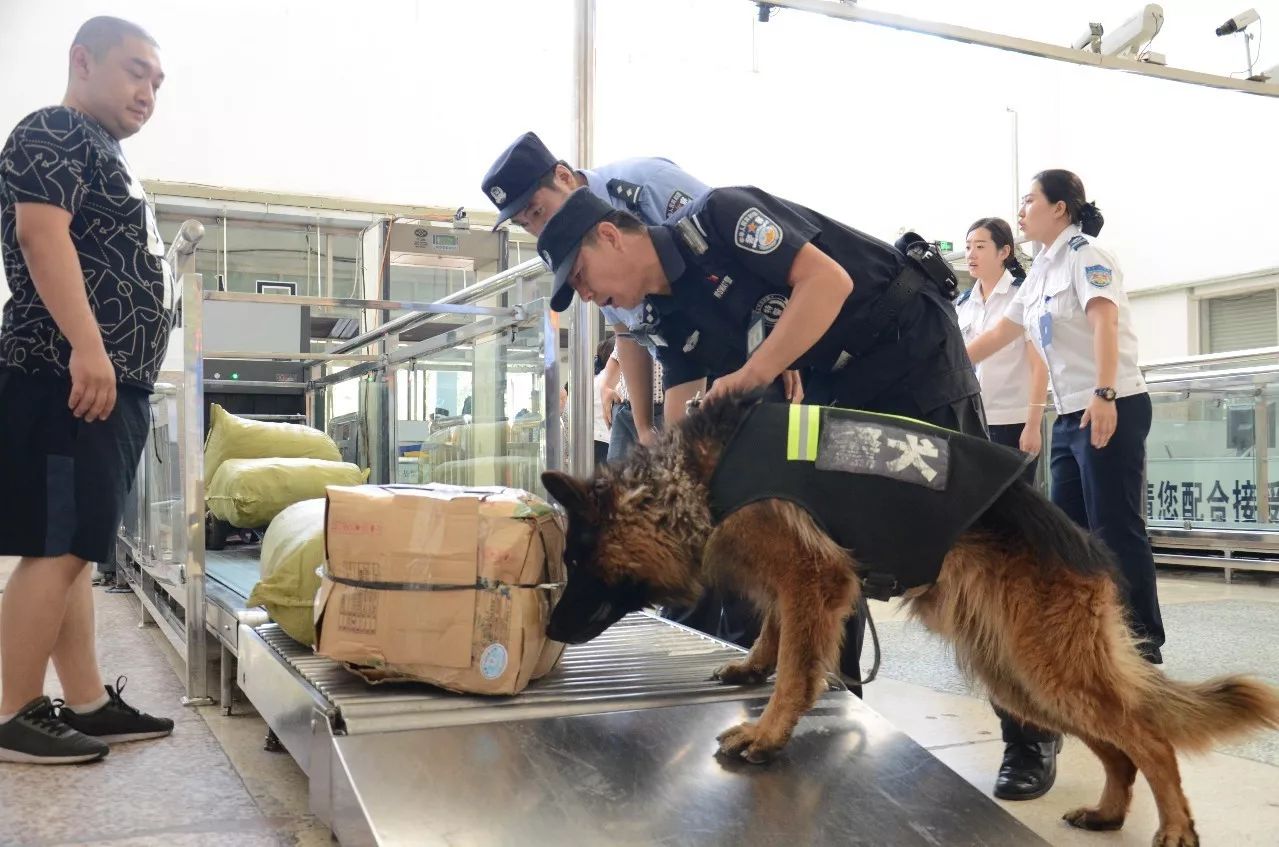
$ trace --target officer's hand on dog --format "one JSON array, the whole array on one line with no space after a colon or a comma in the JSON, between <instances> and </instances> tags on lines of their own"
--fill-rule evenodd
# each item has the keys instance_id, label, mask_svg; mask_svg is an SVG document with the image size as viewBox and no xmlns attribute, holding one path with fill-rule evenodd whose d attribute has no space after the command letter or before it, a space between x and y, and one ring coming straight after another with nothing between
<instances>
[{"instance_id":1,"label":"officer's hand on dog","mask_svg":"<svg viewBox=\"0 0 1279 847\"><path fill-rule=\"evenodd\" d=\"M800 372L796 370L788 370L783 372L782 377L785 389L785 395L787 400L793 404L802 404L804 397L804 392Z\"/></svg>"},{"instance_id":2,"label":"officer's hand on dog","mask_svg":"<svg viewBox=\"0 0 1279 847\"><path fill-rule=\"evenodd\" d=\"M1091 431L1090 442L1094 448L1100 449L1106 446L1117 428L1117 409L1115 403L1098 397L1094 397L1083 414L1080 421L1080 428L1090 427Z\"/></svg>"},{"instance_id":3,"label":"officer's hand on dog","mask_svg":"<svg viewBox=\"0 0 1279 847\"><path fill-rule=\"evenodd\" d=\"M766 378L755 372L749 360L746 365L738 370L715 379L705 398L707 402L724 397L731 394L746 394L770 384L773 378Z\"/></svg>"}]
</instances>

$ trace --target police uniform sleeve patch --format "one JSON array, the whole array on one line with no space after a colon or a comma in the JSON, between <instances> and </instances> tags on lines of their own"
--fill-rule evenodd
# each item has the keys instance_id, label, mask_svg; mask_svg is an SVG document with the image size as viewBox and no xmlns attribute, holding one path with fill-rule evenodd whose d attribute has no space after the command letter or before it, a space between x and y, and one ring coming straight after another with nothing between
<instances>
[{"instance_id":1,"label":"police uniform sleeve patch","mask_svg":"<svg viewBox=\"0 0 1279 847\"><path fill-rule=\"evenodd\" d=\"M961 306L968 301L971 296L972 288L964 291L955 302L955 307Z\"/></svg>"},{"instance_id":2,"label":"police uniform sleeve patch","mask_svg":"<svg viewBox=\"0 0 1279 847\"><path fill-rule=\"evenodd\" d=\"M760 254L769 254L782 244L784 234L781 228L757 208L751 207L742 214L737 223L735 233L735 241L738 246L748 251Z\"/></svg>"},{"instance_id":3,"label":"police uniform sleeve patch","mask_svg":"<svg viewBox=\"0 0 1279 847\"><path fill-rule=\"evenodd\" d=\"M1086 237L1081 234L1073 237L1068 241L1069 245L1073 250L1077 251L1088 245L1089 243Z\"/></svg>"},{"instance_id":4,"label":"police uniform sleeve patch","mask_svg":"<svg viewBox=\"0 0 1279 847\"><path fill-rule=\"evenodd\" d=\"M823 424L817 449L816 469L879 476L936 490L945 490L948 482L949 460L949 444L943 436L920 433L889 425L844 419L831 415Z\"/></svg>"},{"instance_id":5,"label":"police uniform sleeve patch","mask_svg":"<svg viewBox=\"0 0 1279 847\"><path fill-rule=\"evenodd\" d=\"M677 211L690 203L693 198L688 194L679 190L677 190L671 194L664 212L668 218Z\"/></svg>"},{"instance_id":6,"label":"police uniform sleeve patch","mask_svg":"<svg viewBox=\"0 0 1279 847\"><path fill-rule=\"evenodd\" d=\"M1113 277L1113 273L1111 269L1103 265L1090 265L1085 268L1085 275L1089 284L1097 288L1105 288L1111 284Z\"/></svg>"},{"instance_id":7,"label":"police uniform sleeve patch","mask_svg":"<svg viewBox=\"0 0 1279 847\"><path fill-rule=\"evenodd\" d=\"M608 181L607 186L608 193L612 196L621 199L631 211L638 210L640 205L640 196L641 186L637 184L620 179L613 179Z\"/></svg>"}]
</instances>

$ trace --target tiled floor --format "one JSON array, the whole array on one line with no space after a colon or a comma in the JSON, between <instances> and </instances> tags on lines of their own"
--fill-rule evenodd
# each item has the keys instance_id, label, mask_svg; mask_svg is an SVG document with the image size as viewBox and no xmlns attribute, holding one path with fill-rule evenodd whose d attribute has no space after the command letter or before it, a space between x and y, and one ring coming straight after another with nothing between
<instances>
[{"instance_id":1,"label":"tiled floor","mask_svg":"<svg viewBox=\"0 0 1279 847\"><path fill-rule=\"evenodd\" d=\"M177 717L179 725L172 739L116 748L105 762L88 767L49 769L0 765L0 847L47 847L76 844L146 847L201 845L328 845L329 833L308 815L306 780L287 755L266 753L260 748L266 726L254 715L221 716L217 709L182 710L176 657L155 628L139 629L136 601L130 596L98 594L100 652L108 673L128 672L130 700L143 708ZM866 691L869 703L974 785L988 791L1002 752L997 723L984 700L971 694L949 665L945 646L921 632L892 605L876 604L884 651L884 675ZM1279 585L1263 586L1243 578L1229 586L1213 573L1162 576L1159 589L1169 627L1168 671L1175 676L1194 679L1244 666L1279 678ZM1279 845L1279 732L1251 744L1181 761L1184 780L1205 845ZM1003 805L1051 844L1108 847L1148 844L1155 827L1155 810L1143 780L1139 780L1133 812L1123 832L1085 833L1068 828L1059 820L1063 810L1094 802L1101 786L1101 767L1081 743L1069 741L1061 758L1057 786L1043 800ZM0 559L0 587L12 564ZM56 679L50 677L50 693L56 695Z\"/></svg>"}]
</instances>

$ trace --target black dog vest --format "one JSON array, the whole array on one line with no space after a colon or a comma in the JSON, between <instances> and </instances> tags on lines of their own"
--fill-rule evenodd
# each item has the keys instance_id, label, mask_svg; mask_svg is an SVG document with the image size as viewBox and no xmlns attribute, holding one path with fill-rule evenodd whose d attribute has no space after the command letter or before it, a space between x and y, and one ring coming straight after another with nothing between
<instances>
[{"instance_id":1,"label":"black dog vest","mask_svg":"<svg viewBox=\"0 0 1279 847\"><path fill-rule=\"evenodd\" d=\"M800 506L841 546L850 551L868 595L881 599L936 581L944 557L956 540L1019 476L1031 457L1018 451L915 420L890 415L815 406L762 403L750 409L724 451L710 483L711 511L716 524L747 504L770 499L788 500Z\"/></svg>"}]
</instances>

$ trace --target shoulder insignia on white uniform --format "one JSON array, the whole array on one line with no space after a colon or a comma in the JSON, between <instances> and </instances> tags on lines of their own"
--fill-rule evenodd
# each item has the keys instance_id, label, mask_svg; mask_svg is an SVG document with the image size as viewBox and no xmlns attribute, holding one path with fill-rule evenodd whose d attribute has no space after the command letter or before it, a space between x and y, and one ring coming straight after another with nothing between
<instances>
[{"instance_id":1,"label":"shoulder insignia on white uniform","mask_svg":"<svg viewBox=\"0 0 1279 847\"><path fill-rule=\"evenodd\" d=\"M620 179L611 179L607 184L608 191L611 196L622 199L627 207L633 211L639 208L640 185Z\"/></svg>"},{"instance_id":2,"label":"shoulder insignia on white uniform","mask_svg":"<svg viewBox=\"0 0 1279 847\"><path fill-rule=\"evenodd\" d=\"M1081 234L1073 237L1069 240L1069 245L1073 250L1077 251L1090 244L1086 237Z\"/></svg>"},{"instance_id":3,"label":"shoulder insignia on white uniform","mask_svg":"<svg viewBox=\"0 0 1279 847\"><path fill-rule=\"evenodd\" d=\"M679 190L675 190L671 195L666 206L665 211L666 216L669 217L678 210L691 202L693 198L688 194Z\"/></svg>"},{"instance_id":4,"label":"shoulder insignia on white uniform","mask_svg":"<svg viewBox=\"0 0 1279 847\"><path fill-rule=\"evenodd\" d=\"M963 305L971 296L972 290L971 288L964 291L955 302L956 307Z\"/></svg>"},{"instance_id":5,"label":"shoulder insignia on white uniform","mask_svg":"<svg viewBox=\"0 0 1279 847\"><path fill-rule=\"evenodd\" d=\"M769 254L783 242L784 233L779 226L756 207L750 207L741 215L737 223L735 233L735 241L737 245L748 251L760 254Z\"/></svg>"},{"instance_id":6,"label":"shoulder insignia on white uniform","mask_svg":"<svg viewBox=\"0 0 1279 847\"><path fill-rule=\"evenodd\" d=\"M1024 281L1024 277L1018 277L1014 276L1012 279L1011 284L1012 287L1020 287Z\"/></svg>"},{"instance_id":7,"label":"shoulder insignia on white uniform","mask_svg":"<svg viewBox=\"0 0 1279 847\"><path fill-rule=\"evenodd\" d=\"M1086 277L1090 285L1099 288L1105 288L1111 284L1113 277L1113 273L1111 269L1103 265L1092 265L1085 268Z\"/></svg>"}]
</instances>

